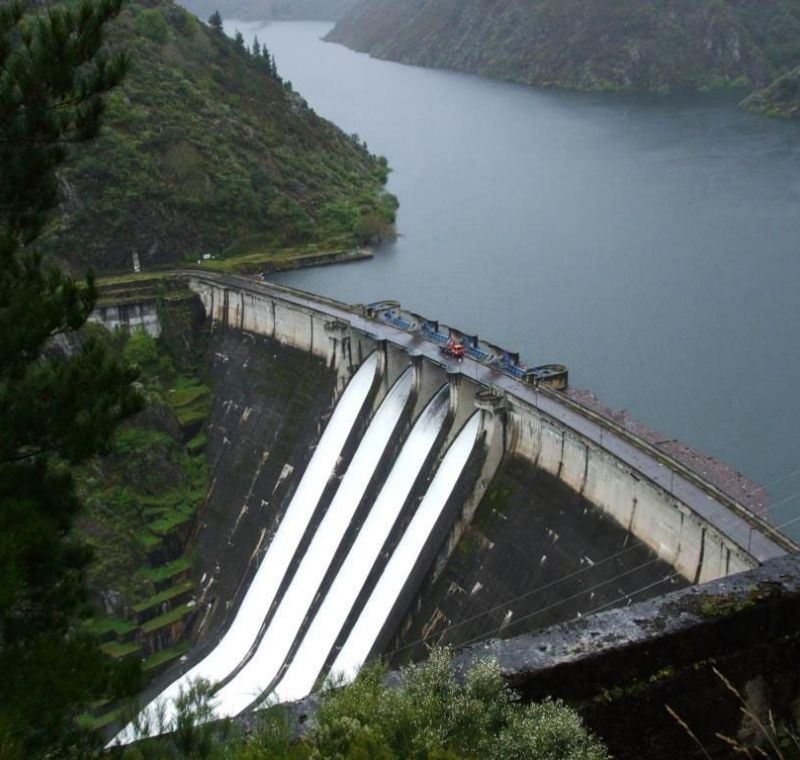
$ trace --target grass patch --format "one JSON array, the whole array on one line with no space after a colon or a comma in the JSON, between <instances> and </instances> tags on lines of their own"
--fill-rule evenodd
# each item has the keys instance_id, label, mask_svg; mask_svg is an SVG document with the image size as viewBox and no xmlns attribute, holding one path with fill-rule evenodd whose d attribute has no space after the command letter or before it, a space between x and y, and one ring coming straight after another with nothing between
<instances>
[{"instance_id":1,"label":"grass patch","mask_svg":"<svg viewBox=\"0 0 800 760\"><path fill-rule=\"evenodd\" d=\"M181 427L185 428L193 424L205 421L211 407L211 391L210 387L194 379L178 378L173 387L166 393L166 400L176 416Z\"/></svg>"},{"instance_id":2,"label":"grass patch","mask_svg":"<svg viewBox=\"0 0 800 760\"><path fill-rule=\"evenodd\" d=\"M161 543L161 537L153 534L146 530L142 531L139 531L134 534L137 542L144 550L148 551L153 549Z\"/></svg>"},{"instance_id":3,"label":"grass patch","mask_svg":"<svg viewBox=\"0 0 800 760\"><path fill-rule=\"evenodd\" d=\"M113 446L116 453L123 455L127 455L137 452L157 447L170 447L175 441L168 435L158 430L142 427L128 427L118 431L114 438Z\"/></svg>"},{"instance_id":4,"label":"grass patch","mask_svg":"<svg viewBox=\"0 0 800 760\"><path fill-rule=\"evenodd\" d=\"M143 661L142 668L145 672L179 657L186 653L189 648L189 642L184 642L173 647L167 648L155 653Z\"/></svg>"},{"instance_id":5,"label":"grass patch","mask_svg":"<svg viewBox=\"0 0 800 760\"><path fill-rule=\"evenodd\" d=\"M148 530L158 537L163 537L167 535L180 525L182 525L193 518L195 511L195 507L187 504L181 504L175 508L166 512L159 518L148 524Z\"/></svg>"},{"instance_id":6,"label":"grass patch","mask_svg":"<svg viewBox=\"0 0 800 760\"><path fill-rule=\"evenodd\" d=\"M94 716L88 713L81 714L76 718L76 722L80 727L95 731L102 729L121 717L124 707L120 707L99 716Z\"/></svg>"},{"instance_id":7,"label":"grass patch","mask_svg":"<svg viewBox=\"0 0 800 760\"><path fill-rule=\"evenodd\" d=\"M159 593L131 607L135 612L139 613L151 608L189 591L195 586L192 580L186 580Z\"/></svg>"},{"instance_id":8,"label":"grass patch","mask_svg":"<svg viewBox=\"0 0 800 760\"><path fill-rule=\"evenodd\" d=\"M192 564L191 559L185 555L169 563L154 568L150 567L142 568L141 573L148 580L155 583L170 578L179 573L191 568Z\"/></svg>"},{"instance_id":9,"label":"grass patch","mask_svg":"<svg viewBox=\"0 0 800 760\"><path fill-rule=\"evenodd\" d=\"M190 603L185 603L172 610L144 623L141 628L144 633L150 633L154 631L178 621L193 611L194 605Z\"/></svg>"},{"instance_id":10,"label":"grass patch","mask_svg":"<svg viewBox=\"0 0 800 760\"><path fill-rule=\"evenodd\" d=\"M105 653L117 659L128 656L141 650L141 646L134 642L130 642L122 643L114 641L101 644L100 649Z\"/></svg>"},{"instance_id":11,"label":"grass patch","mask_svg":"<svg viewBox=\"0 0 800 760\"><path fill-rule=\"evenodd\" d=\"M111 617L102 617L100 618L91 618L84 623L84 629L89 633L96 636L102 636L107 633L112 632L119 636L122 636L135 629L136 625L129 621Z\"/></svg>"},{"instance_id":12,"label":"grass patch","mask_svg":"<svg viewBox=\"0 0 800 760\"><path fill-rule=\"evenodd\" d=\"M207 435L202 431L194 436L186 445L187 451L192 455L197 455L204 449L207 444Z\"/></svg>"},{"instance_id":13,"label":"grass patch","mask_svg":"<svg viewBox=\"0 0 800 760\"><path fill-rule=\"evenodd\" d=\"M203 398L209 397L211 393L210 387L204 384L193 381L188 382L182 381L178 381L175 387L168 391L167 398L170 405L173 409L178 409L194 403Z\"/></svg>"}]
</instances>

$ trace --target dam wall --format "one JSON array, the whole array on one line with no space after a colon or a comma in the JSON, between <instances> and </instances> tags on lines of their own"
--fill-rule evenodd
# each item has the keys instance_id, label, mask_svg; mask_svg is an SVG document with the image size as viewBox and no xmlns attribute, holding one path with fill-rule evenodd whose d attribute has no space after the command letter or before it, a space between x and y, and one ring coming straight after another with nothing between
<instances>
[{"instance_id":1,"label":"dam wall","mask_svg":"<svg viewBox=\"0 0 800 760\"><path fill-rule=\"evenodd\" d=\"M638 538L689 581L700 583L756 567L758 559L712 523L694 512L667 490L644 477L627 463L621 461L600 446L527 403L513 397L509 399L507 417L508 451L526 459L538 468L553 475L611 517L620 525Z\"/></svg>"},{"instance_id":2,"label":"dam wall","mask_svg":"<svg viewBox=\"0 0 800 760\"><path fill-rule=\"evenodd\" d=\"M123 329L128 331L143 330L152 337L159 337L161 333L161 324L159 318L156 299L151 298L129 302L121 303L99 304L89 317L88 321L94 323L101 324L111 331L118 329Z\"/></svg>"},{"instance_id":3,"label":"dam wall","mask_svg":"<svg viewBox=\"0 0 800 760\"><path fill-rule=\"evenodd\" d=\"M472 337L466 356L451 352L453 327L444 343L414 325L394 301L371 307L352 306L246 278L193 272L183 276L210 329L216 397L208 439L214 477L194 540L204 566L195 635L200 645L159 683L166 695L197 670L219 684L224 708L234 715L259 699L255 686L281 696L312 688L335 665L426 645L464 622L479 620L466 635L445 639L458 645L498 632L508 636L664 593L676 586L702 583L750 569L795 547L755 516L691 472L584 409L556 389L566 383L567 369L551 363L527 371L517 355ZM369 554L360 530L376 524L376 504L393 511L363 580L335 639L325 644L323 671L301 673L294 658L308 636L327 630L317 616L335 614L327 598L344 594L340 572L355 551ZM391 481L408 441L436 398L438 427L427 436L431 447L413 467L414 477ZM511 532L487 530L487 521L507 521ZM252 591L263 574L271 589L267 596ZM98 317L111 327L117 317L106 311ZM266 684L261 661L270 663ZM237 396L227 396L228 377ZM483 551L476 563L475 539Z\"/></svg>"},{"instance_id":4,"label":"dam wall","mask_svg":"<svg viewBox=\"0 0 800 760\"><path fill-rule=\"evenodd\" d=\"M655 457L652 451L629 435L624 437L554 391L529 384L467 357L460 361L448 360L426 336L409 331L410 321L394 302L386 302L391 308L383 321L386 309L352 307L327 299L241 277L188 273L188 286L199 295L210 318L215 322L271 338L322 357L337 373L342 385L366 355L380 345L388 361L401 362L396 351L406 352L423 365L442 367L453 376L451 399L454 414L463 420L475 406L476 395L490 388L499 400L501 429L491 440L502 439L502 453L521 456L583 496L652 549L691 583L703 582L757 566L759 562L783 554L791 544L753 514L704 486L701 478L663 456ZM462 517L467 521L477 502L473 497ZM458 527L446 543L452 551L458 539Z\"/></svg>"},{"instance_id":5,"label":"dam wall","mask_svg":"<svg viewBox=\"0 0 800 760\"><path fill-rule=\"evenodd\" d=\"M229 287L206 276L194 276L189 279L189 286L200 297L207 315L214 324L220 324L254 334L268 336L285 345L310 352L324 360L328 365L337 369L341 384L345 383L352 373L376 347L376 340L363 332L353 332L350 324L322 310L318 310L280 298L270 297L259 291Z\"/></svg>"}]
</instances>

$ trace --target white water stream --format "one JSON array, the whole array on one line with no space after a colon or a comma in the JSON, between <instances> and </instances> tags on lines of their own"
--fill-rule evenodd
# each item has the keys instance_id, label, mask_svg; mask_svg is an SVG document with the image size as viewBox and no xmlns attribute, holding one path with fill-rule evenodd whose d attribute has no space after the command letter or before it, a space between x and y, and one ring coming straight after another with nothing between
<instances>
[{"instance_id":1,"label":"white water stream","mask_svg":"<svg viewBox=\"0 0 800 760\"><path fill-rule=\"evenodd\" d=\"M473 449L480 424L480 414L476 412L464 426L444 457L433 480L415 514L371 594L355 625L350 633L331 670L334 676L341 674L347 680L352 680L369 655L394 605L417 561Z\"/></svg>"},{"instance_id":2,"label":"white water stream","mask_svg":"<svg viewBox=\"0 0 800 760\"><path fill-rule=\"evenodd\" d=\"M143 709L141 716L143 725L147 724L147 735L153 735L169 724L175 717L174 700L196 680L201 678L215 684L228 676L244 659L254 644L286 571L308 525L372 385L378 365L378 357L373 352L360 367L344 391L310 461L286 512L232 623L217 645L206 657L171 684ZM128 743L139 737L133 725L129 724L112 739L110 745Z\"/></svg>"},{"instance_id":3,"label":"white water stream","mask_svg":"<svg viewBox=\"0 0 800 760\"><path fill-rule=\"evenodd\" d=\"M284 702L300 699L311 691L339 634L365 583L376 559L398 517L443 425L448 410L448 390L445 386L430 401L415 424L357 537L283 677L269 698L270 702Z\"/></svg>"},{"instance_id":4,"label":"white water stream","mask_svg":"<svg viewBox=\"0 0 800 760\"><path fill-rule=\"evenodd\" d=\"M216 695L216 716L221 718L236 715L254 702L278 674L319 591L320 586L400 418L410 394L413 376L412 370L408 369L394 385L374 416L321 523L255 652L242 668Z\"/></svg>"}]
</instances>

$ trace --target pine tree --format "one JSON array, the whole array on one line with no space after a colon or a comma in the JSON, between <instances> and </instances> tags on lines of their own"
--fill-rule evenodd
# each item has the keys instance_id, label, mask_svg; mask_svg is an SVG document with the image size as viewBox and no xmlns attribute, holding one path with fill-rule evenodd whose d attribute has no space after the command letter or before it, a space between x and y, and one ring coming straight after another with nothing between
<instances>
[{"instance_id":1,"label":"pine tree","mask_svg":"<svg viewBox=\"0 0 800 760\"><path fill-rule=\"evenodd\" d=\"M255 36L252 47L252 55L256 57L256 58L260 57L261 53L261 47L257 36Z\"/></svg>"},{"instance_id":2,"label":"pine tree","mask_svg":"<svg viewBox=\"0 0 800 760\"><path fill-rule=\"evenodd\" d=\"M221 34L223 31L223 27L222 18L219 11L215 10L211 15L208 20L209 25L213 31Z\"/></svg>"},{"instance_id":3,"label":"pine tree","mask_svg":"<svg viewBox=\"0 0 800 760\"><path fill-rule=\"evenodd\" d=\"M234 40L236 47L243 51L246 51L246 47L245 43L244 38L241 32L237 28Z\"/></svg>"},{"instance_id":4,"label":"pine tree","mask_svg":"<svg viewBox=\"0 0 800 760\"><path fill-rule=\"evenodd\" d=\"M125 75L125 56L105 57L102 52L104 25L119 12L121 0L87 0L50 8L45 15L29 15L17 0L0 7L0 673L0 745L7 756L34 756L55 751L75 735L74 706L109 692L113 672L93 641L77 632L76 613L86 594L82 571L90 556L68 530L79 507L70 467L103 448L117 423L141 405L132 383L136 374L107 356L99 344L76 336L94 306L97 294L91 273L82 286L41 257L35 242L57 198L56 170L70 145L90 139L98 133L105 95ZM58 351L54 338L66 339L73 335L71 352Z\"/></svg>"}]
</instances>

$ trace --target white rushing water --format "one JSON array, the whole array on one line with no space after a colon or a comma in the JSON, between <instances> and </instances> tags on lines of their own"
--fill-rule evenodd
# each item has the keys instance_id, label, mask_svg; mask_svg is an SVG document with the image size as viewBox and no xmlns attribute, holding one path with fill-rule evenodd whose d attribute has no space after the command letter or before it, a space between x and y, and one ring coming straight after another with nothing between
<instances>
[{"instance_id":1,"label":"white rushing water","mask_svg":"<svg viewBox=\"0 0 800 760\"><path fill-rule=\"evenodd\" d=\"M439 467L435 476L413 518L383 572L331 669L331 674L335 676L341 675L347 680L352 680L370 653L394 605L417 561L473 449L480 426L480 413L475 413L465 425L447 452Z\"/></svg>"},{"instance_id":2,"label":"white rushing water","mask_svg":"<svg viewBox=\"0 0 800 760\"><path fill-rule=\"evenodd\" d=\"M318 592L319 588L400 418L410 393L414 372L409 368L394 385L374 416L348 468L334 497L260 642L253 656L242 668L216 695L216 717L234 716L254 702L278 674Z\"/></svg>"},{"instance_id":3,"label":"white rushing water","mask_svg":"<svg viewBox=\"0 0 800 760\"><path fill-rule=\"evenodd\" d=\"M344 391L309 463L287 510L231 625L219 642L206 657L162 691L143 711L142 718L150 717L148 735L160 732L160 726L153 724L173 721L175 715L174 700L197 679L204 679L212 683L220 682L239 665L253 646L287 569L301 540L372 385L378 365L378 355L373 352L360 367ZM127 743L137 738L133 724L129 724L110 743Z\"/></svg>"},{"instance_id":4,"label":"white rushing water","mask_svg":"<svg viewBox=\"0 0 800 760\"><path fill-rule=\"evenodd\" d=\"M364 585L376 559L398 517L443 425L448 409L448 390L445 385L434 397L417 420L355 541L284 675L270 697L270 702L285 702L300 699L311 691L340 632Z\"/></svg>"}]
</instances>

